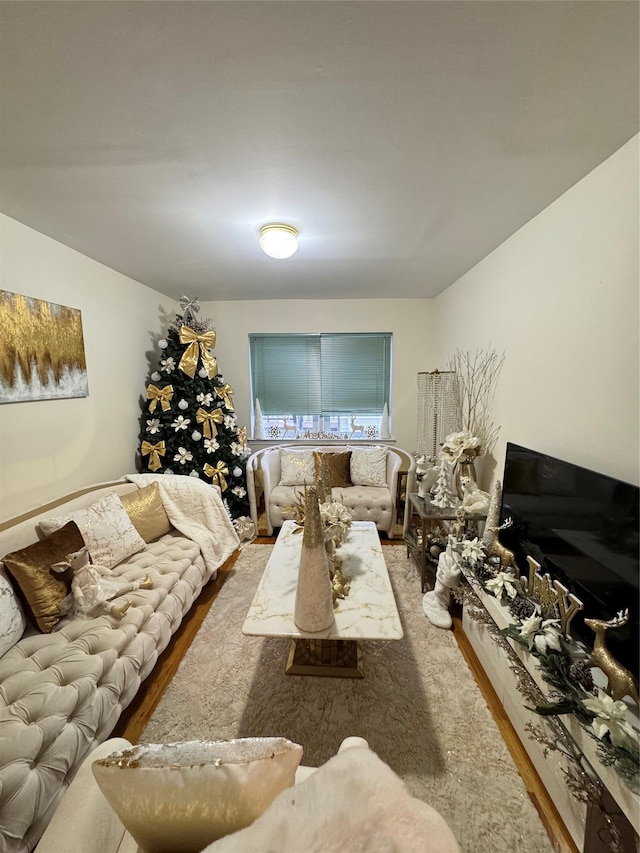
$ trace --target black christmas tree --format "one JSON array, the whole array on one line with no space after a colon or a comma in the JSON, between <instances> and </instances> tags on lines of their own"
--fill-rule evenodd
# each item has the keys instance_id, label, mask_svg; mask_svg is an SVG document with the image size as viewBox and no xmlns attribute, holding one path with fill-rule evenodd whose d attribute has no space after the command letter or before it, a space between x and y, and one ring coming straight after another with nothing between
<instances>
[{"instance_id":1,"label":"black christmas tree","mask_svg":"<svg viewBox=\"0 0 640 853\"><path fill-rule=\"evenodd\" d=\"M181 300L182 311L169 328L166 339L159 340L161 355L158 367L151 375L147 383L139 436L141 471L162 474L180 474L199 478L220 487L223 501L241 537L247 536L247 528L250 524L246 477L246 461L251 452L246 443L246 427L239 428L233 402L233 390L218 370L217 359L209 352L215 347L216 333L210 321L196 318L200 308L198 301L183 296Z\"/></svg>"}]
</instances>

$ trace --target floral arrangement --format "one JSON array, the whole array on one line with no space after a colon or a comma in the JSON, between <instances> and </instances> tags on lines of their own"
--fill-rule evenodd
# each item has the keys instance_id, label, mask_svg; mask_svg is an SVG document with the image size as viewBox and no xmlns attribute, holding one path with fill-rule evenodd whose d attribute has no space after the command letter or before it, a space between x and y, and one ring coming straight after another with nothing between
<instances>
[{"instance_id":1,"label":"floral arrangement","mask_svg":"<svg viewBox=\"0 0 640 853\"><path fill-rule=\"evenodd\" d=\"M449 369L455 373L457 378L456 408L457 422L465 430L479 439L479 445L484 453L490 453L494 447L499 430L491 418L494 395L505 357L504 352L501 356L494 348L484 350L479 349L474 352L457 350L449 364Z\"/></svg>"},{"instance_id":2,"label":"floral arrangement","mask_svg":"<svg viewBox=\"0 0 640 853\"><path fill-rule=\"evenodd\" d=\"M352 524L352 518L342 501L329 501L319 503L320 514L323 530L323 537L329 554L344 541ZM293 519L298 526L297 532L302 532L304 525L306 495L299 493L294 504L285 511L293 515Z\"/></svg>"},{"instance_id":3,"label":"floral arrangement","mask_svg":"<svg viewBox=\"0 0 640 853\"><path fill-rule=\"evenodd\" d=\"M469 431L462 431L450 434L445 439L441 447L440 456L450 463L456 463L472 461L477 456L481 453L480 439L475 436Z\"/></svg>"},{"instance_id":4,"label":"floral arrangement","mask_svg":"<svg viewBox=\"0 0 640 853\"><path fill-rule=\"evenodd\" d=\"M502 637L513 640L535 657L540 674L550 688L549 701L534 700L528 708L543 716L554 717L565 714L573 714L587 734L597 742L597 752L603 765L612 766L634 791L640 788L640 742L638 733L626 719L627 706L623 701L614 699L601 689L594 686L587 654L574 640L564 637L558 618L544 618L541 612L541 604L527 595L521 581L512 572L503 570L486 559L482 543L476 540L457 542L453 547L460 555L461 566L473 574L485 592L493 596L508 608L512 622L499 632ZM529 688L521 687L520 680L519 687L530 700Z\"/></svg>"}]
</instances>

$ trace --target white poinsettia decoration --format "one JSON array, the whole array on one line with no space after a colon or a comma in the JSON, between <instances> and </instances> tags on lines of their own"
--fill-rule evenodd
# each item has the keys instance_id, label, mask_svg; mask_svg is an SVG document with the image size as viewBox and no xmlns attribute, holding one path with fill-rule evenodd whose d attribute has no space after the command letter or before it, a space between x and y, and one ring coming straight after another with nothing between
<instances>
[{"instance_id":1,"label":"white poinsettia decoration","mask_svg":"<svg viewBox=\"0 0 640 853\"><path fill-rule=\"evenodd\" d=\"M473 565L484 560L485 551L482 543L477 537L471 540L464 540L458 543L458 545L453 549L459 552L462 559L467 560Z\"/></svg>"},{"instance_id":2,"label":"white poinsettia decoration","mask_svg":"<svg viewBox=\"0 0 640 853\"><path fill-rule=\"evenodd\" d=\"M534 614L521 623L519 633L520 637L525 641L530 651L535 648L540 654L546 654L550 648L561 653L562 649L560 642L561 633L559 620L553 619L543 620L541 616Z\"/></svg>"},{"instance_id":3,"label":"white poinsettia decoration","mask_svg":"<svg viewBox=\"0 0 640 853\"><path fill-rule=\"evenodd\" d=\"M235 456L239 456L243 455L243 449L241 444L237 442L231 442L230 448L233 455Z\"/></svg>"},{"instance_id":4,"label":"white poinsettia decoration","mask_svg":"<svg viewBox=\"0 0 640 853\"><path fill-rule=\"evenodd\" d=\"M186 430L191 421L190 419L180 415L172 422L171 426L175 429L174 430L177 432L181 430Z\"/></svg>"},{"instance_id":5,"label":"white poinsettia decoration","mask_svg":"<svg viewBox=\"0 0 640 853\"><path fill-rule=\"evenodd\" d=\"M183 465L187 462L192 460L193 456L191 452L183 447L179 447L178 452L174 455L173 460L178 462Z\"/></svg>"},{"instance_id":6,"label":"white poinsettia decoration","mask_svg":"<svg viewBox=\"0 0 640 853\"><path fill-rule=\"evenodd\" d=\"M332 540L337 546L343 541L352 523L352 518L345 506L339 501L333 501L320 504L320 514L324 532L324 537L326 541Z\"/></svg>"},{"instance_id":7,"label":"white poinsettia decoration","mask_svg":"<svg viewBox=\"0 0 640 853\"><path fill-rule=\"evenodd\" d=\"M220 446L218 441L215 437L210 439L205 439L204 442L205 449L207 454L213 453L218 450Z\"/></svg>"},{"instance_id":8,"label":"white poinsettia decoration","mask_svg":"<svg viewBox=\"0 0 640 853\"><path fill-rule=\"evenodd\" d=\"M157 434L160 430L160 422L158 418L147 419L147 431L151 434Z\"/></svg>"},{"instance_id":9,"label":"white poinsettia decoration","mask_svg":"<svg viewBox=\"0 0 640 853\"><path fill-rule=\"evenodd\" d=\"M591 725L595 736L602 741L608 732L611 742L615 746L624 746L629 739L634 740L636 735L632 726L625 718L627 709L625 702L621 700L615 700L603 690L598 688L596 697L581 700L584 708L596 716Z\"/></svg>"},{"instance_id":10,"label":"white poinsettia decoration","mask_svg":"<svg viewBox=\"0 0 640 853\"><path fill-rule=\"evenodd\" d=\"M210 406L213 400L213 395L210 393L203 393L198 394L196 398L197 402L198 402L204 406Z\"/></svg>"},{"instance_id":11,"label":"white poinsettia decoration","mask_svg":"<svg viewBox=\"0 0 640 853\"><path fill-rule=\"evenodd\" d=\"M518 583L514 575L507 572L499 572L496 576L485 583L485 588L498 599L502 599L505 596L511 600L515 599L518 593Z\"/></svg>"},{"instance_id":12,"label":"white poinsettia decoration","mask_svg":"<svg viewBox=\"0 0 640 853\"><path fill-rule=\"evenodd\" d=\"M233 494L234 494L239 498L243 498L246 494L246 490L241 486L236 486L231 490Z\"/></svg>"},{"instance_id":13,"label":"white poinsettia decoration","mask_svg":"<svg viewBox=\"0 0 640 853\"><path fill-rule=\"evenodd\" d=\"M173 357L169 357L166 359L162 359L161 363L163 371L168 374L174 371L175 367L175 361Z\"/></svg>"},{"instance_id":14,"label":"white poinsettia decoration","mask_svg":"<svg viewBox=\"0 0 640 853\"><path fill-rule=\"evenodd\" d=\"M233 415L224 415L224 426L228 429L233 429L236 425L236 418L235 414Z\"/></svg>"},{"instance_id":15,"label":"white poinsettia decoration","mask_svg":"<svg viewBox=\"0 0 640 853\"><path fill-rule=\"evenodd\" d=\"M476 456L480 453L480 440L468 431L463 431L449 434L442 445L440 453L441 457L450 462L459 462L468 457L472 458Z\"/></svg>"}]
</instances>

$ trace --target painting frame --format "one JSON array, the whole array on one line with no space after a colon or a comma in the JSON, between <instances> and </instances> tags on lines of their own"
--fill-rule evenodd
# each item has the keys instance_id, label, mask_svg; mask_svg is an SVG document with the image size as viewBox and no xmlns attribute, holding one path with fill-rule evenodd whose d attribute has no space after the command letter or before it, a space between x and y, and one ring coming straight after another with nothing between
<instances>
[{"instance_id":1,"label":"painting frame","mask_svg":"<svg viewBox=\"0 0 640 853\"><path fill-rule=\"evenodd\" d=\"M87 397L89 393L81 310L71 307L0 289L0 399L1 404Z\"/></svg>"}]
</instances>

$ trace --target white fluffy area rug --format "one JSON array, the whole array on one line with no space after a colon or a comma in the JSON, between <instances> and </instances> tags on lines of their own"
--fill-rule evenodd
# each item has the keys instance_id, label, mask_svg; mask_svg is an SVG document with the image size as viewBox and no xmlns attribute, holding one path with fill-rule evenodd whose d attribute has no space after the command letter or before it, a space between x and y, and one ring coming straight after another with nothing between
<instances>
[{"instance_id":1,"label":"white fluffy area rug","mask_svg":"<svg viewBox=\"0 0 640 853\"><path fill-rule=\"evenodd\" d=\"M491 715L450 631L434 628L424 616L417 569L400 545L383 548L405 634L401 641L363 643L365 678L361 680L284 675L289 640L245 637L240 629L272 549L270 545L249 545L242 552L140 740L156 743L197 739L220 740L253 736L283 736L304 746L304 765L319 766L334 755L345 736L365 737L373 751L404 780L411 794L433 806L449 822L463 853L547 853L553 848Z\"/></svg>"}]
</instances>

